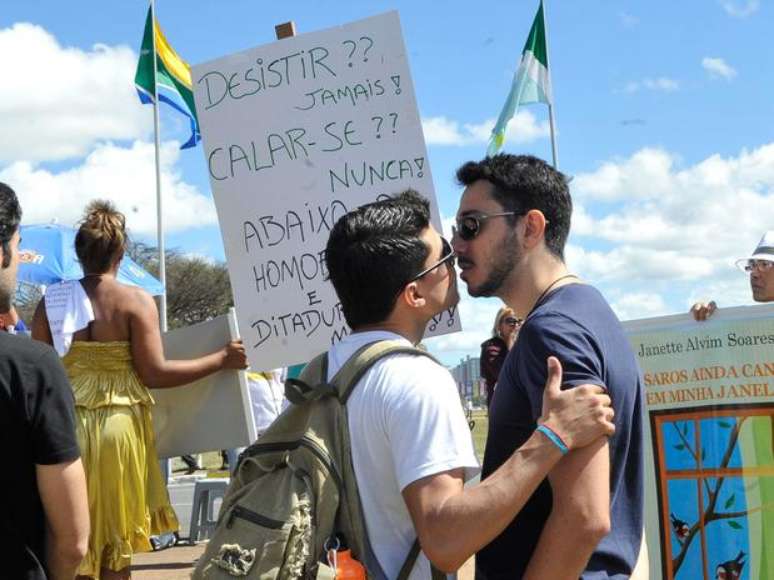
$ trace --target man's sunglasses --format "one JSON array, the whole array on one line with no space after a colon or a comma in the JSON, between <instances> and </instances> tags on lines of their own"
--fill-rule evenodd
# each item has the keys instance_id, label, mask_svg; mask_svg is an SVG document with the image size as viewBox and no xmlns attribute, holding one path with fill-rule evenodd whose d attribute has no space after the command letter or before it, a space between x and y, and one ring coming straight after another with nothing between
<instances>
[{"instance_id":1,"label":"man's sunglasses","mask_svg":"<svg viewBox=\"0 0 774 580\"><path fill-rule=\"evenodd\" d=\"M453 236L457 236L464 241L470 241L479 235L483 226L483 222L490 218L517 215L523 215L523 212L519 212L511 211L491 214L477 213L463 216L456 219L456 226L452 226Z\"/></svg>"},{"instance_id":2,"label":"man's sunglasses","mask_svg":"<svg viewBox=\"0 0 774 580\"><path fill-rule=\"evenodd\" d=\"M453 267L456 256L450 244L444 237L441 238L442 244L442 258L438 261L410 279L407 283L413 282L421 278L442 265L447 264L448 267Z\"/></svg>"}]
</instances>

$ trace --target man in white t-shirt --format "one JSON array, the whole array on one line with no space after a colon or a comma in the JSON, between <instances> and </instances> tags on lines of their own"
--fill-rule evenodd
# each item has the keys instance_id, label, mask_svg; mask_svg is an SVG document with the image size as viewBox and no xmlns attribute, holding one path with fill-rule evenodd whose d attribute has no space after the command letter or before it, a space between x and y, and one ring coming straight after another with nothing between
<instances>
[{"instance_id":1,"label":"man in white t-shirt","mask_svg":"<svg viewBox=\"0 0 774 580\"><path fill-rule=\"evenodd\" d=\"M362 377L347 404L353 462L370 542L387 578L395 578L417 536L423 549L409 579L430 579L430 559L437 569L452 572L504 529L567 449L579 448L613 432L611 401L598 386L560 391L561 366L551 357L540 432L536 431L520 449L483 483L466 489L463 483L479 472L478 461L452 376L428 357L398 354L380 361ZM429 319L458 302L452 248L429 223L429 203L416 192L408 191L393 198L360 207L341 218L332 229L326 250L327 267L352 333L329 350L329 379L362 345L381 340L402 340L408 345L419 343Z\"/></svg>"}]
</instances>

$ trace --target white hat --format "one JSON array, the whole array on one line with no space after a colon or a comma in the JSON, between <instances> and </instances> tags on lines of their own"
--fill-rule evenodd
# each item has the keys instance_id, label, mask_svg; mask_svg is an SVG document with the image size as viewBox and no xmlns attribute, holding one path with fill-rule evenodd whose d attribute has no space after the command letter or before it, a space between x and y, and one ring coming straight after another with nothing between
<instances>
[{"instance_id":1,"label":"white hat","mask_svg":"<svg viewBox=\"0 0 774 580\"><path fill-rule=\"evenodd\" d=\"M762 260L774 262L774 230L768 230L763 236L751 256L739 259L735 262L737 266L743 269L749 260Z\"/></svg>"}]
</instances>

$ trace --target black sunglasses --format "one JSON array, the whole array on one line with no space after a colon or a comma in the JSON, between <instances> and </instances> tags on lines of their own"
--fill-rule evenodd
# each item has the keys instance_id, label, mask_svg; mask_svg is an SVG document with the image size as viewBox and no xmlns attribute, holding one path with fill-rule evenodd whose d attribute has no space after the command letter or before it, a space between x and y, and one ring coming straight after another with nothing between
<instances>
[{"instance_id":1,"label":"black sunglasses","mask_svg":"<svg viewBox=\"0 0 774 580\"><path fill-rule=\"evenodd\" d=\"M407 283L413 282L421 278L442 265L446 264L450 267L454 266L456 255L449 242L445 238L441 237L442 247L442 257L440 260L424 270L409 280Z\"/></svg>"},{"instance_id":2,"label":"black sunglasses","mask_svg":"<svg viewBox=\"0 0 774 580\"><path fill-rule=\"evenodd\" d=\"M463 216L456 219L456 226L452 226L453 236L457 236L464 241L470 241L479 235L483 226L481 222L494 217L498 217L518 215L523 215L523 212L511 211L491 214L477 213Z\"/></svg>"},{"instance_id":3,"label":"black sunglasses","mask_svg":"<svg viewBox=\"0 0 774 580\"><path fill-rule=\"evenodd\" d=\"M506 317L508 318L504 318L501 322L510 326L514 326L514 327L520 324L521 320L518 319L513 317Z\"/></svg>"}]
</instances>

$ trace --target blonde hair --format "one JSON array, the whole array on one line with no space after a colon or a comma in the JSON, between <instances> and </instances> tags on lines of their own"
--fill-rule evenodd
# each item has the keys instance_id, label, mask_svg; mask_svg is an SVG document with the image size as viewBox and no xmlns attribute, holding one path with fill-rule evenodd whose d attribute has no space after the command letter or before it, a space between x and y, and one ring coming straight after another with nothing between
<instances>
[{"instance_id":1,"label":"blonde hair","mask_svg":"<svg viewBox=\"0 0 774 580\"><path fill-rule=\"evenodd\" d=\"M503 319L509 315L517 318L513 309L507 306L504 306L499 309L494 321L492 332L492 336L496 337L500 336L499 327Z\"/></svg>"},{"instance_id":2,"label":"blonde hair","mask_svg":"<svg viewBox=\"0 0 774 580\"><path fill-rule=\"evenodd\" d=\"M93 200L87 206L75 239L75 251L85 273L105 273L115 261L123 255L127 241L125 226L125 216L117 210L112 202L104 200Z\"/></svg>"}]
</instances>

